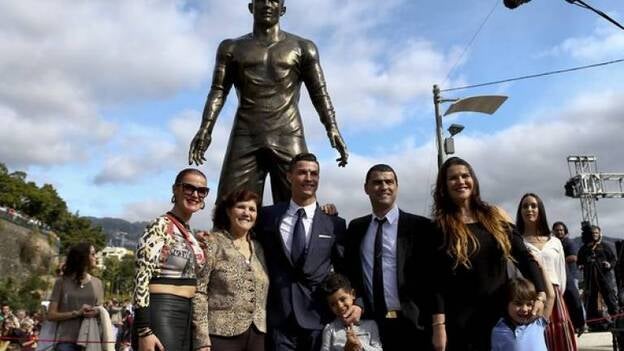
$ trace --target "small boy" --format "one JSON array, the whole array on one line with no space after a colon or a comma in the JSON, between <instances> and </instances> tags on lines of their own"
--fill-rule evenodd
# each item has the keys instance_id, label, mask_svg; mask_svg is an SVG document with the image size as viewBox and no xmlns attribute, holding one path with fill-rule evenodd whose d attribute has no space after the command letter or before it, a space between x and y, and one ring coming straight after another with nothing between
<instances>
[{"instance_id":1,"label":"small boy","mask_svg":"<svg viewBox=\"0 0 624 351\"><path fill-rule=\"evenodd\" d=\"M354 324L346 326L341 318L353 304L356 298L355 292L347 278L337 273L330 273L323 283L321 288L325 295L330 308L337 318L332 322L326 325L323 331L321 351L382 351L381 343L377 326L375 322L371 320L361 320L358 324Z\"/></svg>"},{"instance_id":2,"label":"small boy","mask_svg":"<svg viewBox=\"0 0 624 351\"><path fill-rule=\"evenodd\" d=\"M491 337L492 351L547 351L546 341L544 333L548 323L547 319L543 317L535 319L532 313L534 303L538 296L534 286L531 282L523 278L517 278L509 280L507 288L507 300L508 302L505 317L501 318L494 328ZM550 316L554 303L554 296L551 283L546 282L547 288L547 297L544 308L544 316Z\"/></svg>"}]
</instances>

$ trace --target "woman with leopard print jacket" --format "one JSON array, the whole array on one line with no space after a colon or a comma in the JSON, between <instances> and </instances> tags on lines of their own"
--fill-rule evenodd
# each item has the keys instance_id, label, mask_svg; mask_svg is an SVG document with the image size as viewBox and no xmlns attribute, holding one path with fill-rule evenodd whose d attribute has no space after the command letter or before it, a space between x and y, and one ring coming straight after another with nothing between
<instances>
[{"instance_id":1,"label":"woman with leopard print jacket","mask_svg":"<svg viewBox=\"0 0 624 351\"><path fill-rule=\"evenodd\" d=\"M193 301L194 351L263 351L266 328L266 306L269 282L264 255L260 244L251 238L257 215L259 205L259 195L247 190L239 190L229 194L217 204L213 215L214 229L204 241L206 264L198 276L198 289Z\"/></svg>"},{"instance_id":2,"label":"woman with leopard print jacket","mask_svg":"<svg viewBox=\"0 0 624 351\"><path fill-rule=\"evenodd\" d=\"M192 298L196 292L197 274L205 263L204 253L187 224L194 213L204 208L204 201L209 192L205 175L197 169L189 168L183 170L178 174L172 187L172 198L173 208L164 215L159 217L148 226L140 239L136 253L136 270L133 300L135 314L133 340L133 349L143 351L167 350L172 351L190 351L192 347Z\"/></svg>"}]
</instances>

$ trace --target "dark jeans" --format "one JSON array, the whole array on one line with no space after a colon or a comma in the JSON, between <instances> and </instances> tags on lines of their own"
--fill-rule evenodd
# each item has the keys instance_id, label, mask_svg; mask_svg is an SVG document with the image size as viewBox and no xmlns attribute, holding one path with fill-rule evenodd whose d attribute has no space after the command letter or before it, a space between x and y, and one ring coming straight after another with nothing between
<instances>
[{"instance_id":1,"label":"dark jeans","mask_svg":"<svg viewBox=\"0 0 624 351\"><path fill-rule=\"evenodd\" d=\"M267 336L267 349L270 351L316 351L320 350L322 339L322 330L305 329L300 327L292 314L284 324L278 328L270 328Z\"/></svg>"},{"instance_id":2,"label":"dark jeans","mask_svg":"<svg viewBox=\"0 0 624 351\"><path fill-rule=\"evenodd\" d=\"M231 337L226 337L215 335L210 335L212 345L211 347L211 351L265 351L265 334L261 332L253 325L244 332L242 334Z\"/></svg>"},{"instance_id":3,"label":"dark jeans","mask_svg":"<svg viewBox=\"0 0 624 351\"><path fill-rule=\"evenodd\" d=\"M598 295L601 294L606 305L610 315L614 315L619 312L619 308L615 289L609 282L608 272L605 272L594 264L590 273L587 284L587 319L600 318L603 316L598 309Z\"/></svg>"}]
</instances>

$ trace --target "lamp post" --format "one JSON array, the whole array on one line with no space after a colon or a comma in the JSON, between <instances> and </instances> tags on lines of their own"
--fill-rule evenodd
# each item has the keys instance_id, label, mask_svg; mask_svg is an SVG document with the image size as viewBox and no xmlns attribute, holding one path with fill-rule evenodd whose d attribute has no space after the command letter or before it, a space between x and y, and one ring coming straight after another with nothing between
<instances>
[{"instance_id":1,"label":"lamp post","mask_svg":"<svg viewBox=\"0 0 624 351\"><path fill-rule=\"evenodd\" d=\"M454 153L454 143L452 137L460 132L465 128L462 125L454 124L449 127L450 138L446 138L443 145L443 138L444 134L442 121L442 117L457 112L476 112L492 114L507 100L508 96L492 95L475 96L461 99L459 98L448 99L441 97L439 87L437 84L433 86L433 98L435 110L437 147L438 155L438 168L440 168L446 155ZM440 103L453 102L442 116L440 113Z\"/></svg>"}]
</instances>

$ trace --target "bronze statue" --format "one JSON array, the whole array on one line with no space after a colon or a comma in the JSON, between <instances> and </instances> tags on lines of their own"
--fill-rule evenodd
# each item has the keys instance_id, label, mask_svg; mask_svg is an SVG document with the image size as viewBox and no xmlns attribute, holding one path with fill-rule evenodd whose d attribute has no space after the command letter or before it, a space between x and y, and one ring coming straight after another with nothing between
<instances>
[{"instance_id":1,"label":"bronze statue","mask_svg":"<svg viewBox=\"0 0 624 351\"><path fill-rule=\"evenodd\" d=\"M189 163L202 164L205 160L204 155L211 141L211 134L218 115L232 86L236 89L239 103L222 168L217 195L217 200L233 189L246 188L262 195L267 172L271 175L273 202L286 201L290 196L290 185L286 177L287 168L292 157L307 150L302 122L298 106L301 83L305 83L314 106L326 130L332 147L339 152L338 165L344 167L347 163L348 155L345 143L339 132L334 111L327 89L315 44L311 41L280 30L279 19L285 12L284 0L252 0L248 7L254 18L253 32L238 38L223 40L218 48L212 84L203 113L201 125L191 143L189 154Z\"/></svg>"}]
</instances>

